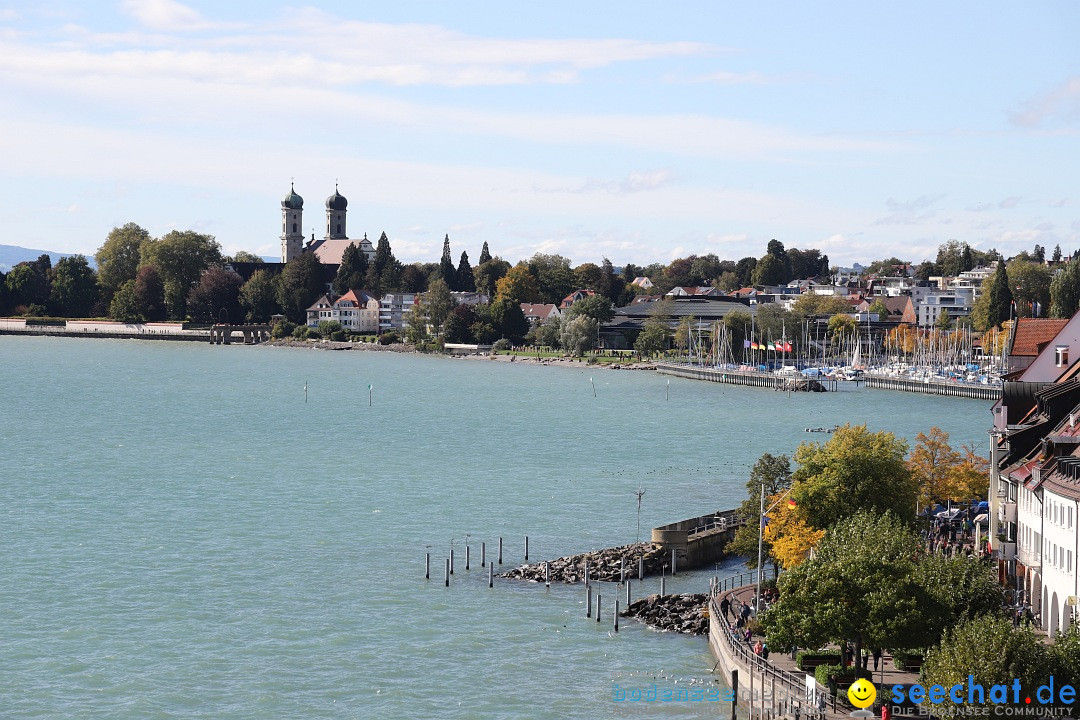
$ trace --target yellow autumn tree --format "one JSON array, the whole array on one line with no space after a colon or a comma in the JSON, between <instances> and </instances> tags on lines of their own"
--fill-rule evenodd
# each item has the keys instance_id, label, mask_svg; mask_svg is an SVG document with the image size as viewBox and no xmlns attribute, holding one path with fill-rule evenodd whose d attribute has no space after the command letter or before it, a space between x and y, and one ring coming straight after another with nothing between
<instances>
[{"instance_id":1,"label":"yellow autumn tree","mask_svg":"<svg viewBox=\"0 0 1080 720\"><path fill-rule=\"evenodd\" d=\"M946 480L950 499L964 500L978 498L983 499L987 496L989 484L989 463L987 459L976 453L973 446L969 444L964 446L963 458L948 473Z\"/></svg>"},{"instance_id":2,"label":"yellow autumn tree","mask_svg":"<svg viewBox=\"0 0 1080 720\"><path fill-rule=\"evenodd\" d=\"M825 531L821 529L816 529L809 525L797 507L790 507L788 503L781 501L782 493L768 498L769 505L776 504L776 508L768 515L768 523L765 527L764 534L771 547L771 555L785 570L794 567L808 558L811 549L824 537Z\"/></svg>"},{"instance_id":3,"label":"yellow autumn tree","mask_svg":"<svg viewBox=\"0 0 1080 720\"><path fill-rule=\"evenodd\" d=\"M920 506L924 507L937 501L949 499L958 500L962 498L955 496L955 489L950 479L961 462L961 455L950 447L948 433L935 426L926 433L919 432L916 438L916 446L912 451L908 460L908 466L918 486L918 497Z\"/></svg>"}]
</instances>

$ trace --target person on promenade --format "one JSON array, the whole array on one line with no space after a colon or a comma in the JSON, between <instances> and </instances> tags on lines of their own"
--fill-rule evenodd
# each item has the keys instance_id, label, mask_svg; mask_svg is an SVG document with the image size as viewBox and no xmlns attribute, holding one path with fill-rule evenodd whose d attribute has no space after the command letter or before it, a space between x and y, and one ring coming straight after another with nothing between
<instances>
[{"instance_id":1,"label":"person on promenade","mask_svg":"<svg viewBox=\"0 0 1080 720\"><path fill-rule=\"evenodd\" d=\"M768 662L769 653L769 649L767 643L763 643L761 655L764 660Z\"/></svg>"},{"instance_id":2,"label":"person on promenade","mask_svg":"<svg viewBox=\"0 0 1080 720\"><path fill-rule=\"evenodd\" d=\"M746 628L744 634L744 639L747 644L751 643L752 637L752 632L750 628Z\"/></svg>"},{"instance_id":3,"label":"person on promenade","mask_svg":"<svg viewBox=\"0 0 1080 720\"><path fill-rule=\"evenodd\" d=\"M721 602L720 608L724 616L725 621L727 621L730 607L731 604L729 599L726 595Z\"/></svg>"},{"instance_id":4,"label":"person on promenade","mask_svg":"<svg viewBox=\"0 0 1080 720\"><path fill-rule=\"evenodd\" d=\"M834 712L836 708L836 700L838 688L837 680L835 674L830 674L828 677L828 686L831 699Z\"/></svg>"},{"instance_id":5,"label":"person on promenade","mask_svg":"<svg viewBox=\"0 0 1080 720\"><path fill-rule=\"evenodd\" d=\"M874 648L872 652L874 664L874 671L877 672L882 655L882 648Z\"/></svg>"},{"instance_id":6,"label":"person on promenade","mask_svg":"<svg viewBox=\"0 0 1080 720\"><path fill-rule=\"evenodd\" d=\"M757 656L761 656L763 651L763 647L762 642L759 640L754 644L753 651Z\"/></svg>"},{"instance_id":7,"label":"person on promenade","mask_svg":"<svg viewBox=\"0 0 1080 720\"><path fill-rule=\"evenodd\" d=\"M890 720L891 716L891 712L889 706L890 705L886 702L881 705L881 720Z\"/></svg>"}]
</instances>

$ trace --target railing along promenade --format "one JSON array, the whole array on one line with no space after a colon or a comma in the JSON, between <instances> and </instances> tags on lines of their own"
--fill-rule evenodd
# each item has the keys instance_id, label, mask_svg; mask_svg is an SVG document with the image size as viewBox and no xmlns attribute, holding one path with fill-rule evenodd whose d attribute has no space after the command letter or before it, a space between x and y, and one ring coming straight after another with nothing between
<instances>
[{"instance_id":1,"label":"railing along promenade","mask_svg":"<svg viewBox=\"0 0 1080 720\"><path fill-rule=\"evenodd\" d=\"M777 667L754 652L749 644L736 635L720 608L723 598L728 596L729 602L738 590L749 589L756 590L758 571L753 571L718 580L713 586L708 605L710 622L709 641L710 647L717 659L717 666L722 666L729 686L735 693L737 705L746 709L750 720L772 720L779 717L824 718L826 712L817 708L807 690L806 673L794 673ZM775 574L765 571L763 579L775 578Z\"/></svg>"}]
</instances>

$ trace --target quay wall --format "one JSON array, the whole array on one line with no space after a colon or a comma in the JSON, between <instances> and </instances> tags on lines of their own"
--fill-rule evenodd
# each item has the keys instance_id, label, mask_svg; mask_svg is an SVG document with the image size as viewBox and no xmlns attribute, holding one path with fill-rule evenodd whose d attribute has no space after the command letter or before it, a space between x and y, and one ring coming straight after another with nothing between
<instances>
[{"instance_id":1,"label":"quay wall","mask_svg":"<svg viewBox=\"0 0 1080 720\"><path fill-rule=\"evenodd\" d=\"M177 322L147 323L129 323L93 320L68 320L62 324L27 324L26 318L0 318L0 334L70 337L85 337L135 339L154 339L209 342L211 332L207 329L186 329L183 323Z\"/></svg>"},{"instance_id":2,"label":"quay wall","mask_svg":"<svg viewBox=\"0 0 1080 720\"><path fill-rule=\"evenodd\" d=\"M691 379L737 385L764 387L776 389L806 389L802 386L818 381L814 379L751 371L731 370L670 363L658 363L656 367L658 373Z\"/></svg>"},{"instance_id":3,"label":"quay wall","mask_svg":"<svg viewBox=\"0 0 1080 720\"><path fill-rule=\"evenodd\" d=\"M915 380L865 375L862 379L868 388L875 388L947 396L992 400L1000 399L1002 394L1002 386L941 382L927 382Z\"/></svg>"}]
</instances>

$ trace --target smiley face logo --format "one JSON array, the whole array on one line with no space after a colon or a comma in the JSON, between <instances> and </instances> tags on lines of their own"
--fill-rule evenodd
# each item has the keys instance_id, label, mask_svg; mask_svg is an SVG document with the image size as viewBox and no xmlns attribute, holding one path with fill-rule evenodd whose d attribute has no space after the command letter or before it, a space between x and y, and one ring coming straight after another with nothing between
<instances>
[{"instance_id":1,"label":"smiley face logo","mask_svg":"<svg viewBox=\"0 0 1080 720\"><path fill-rule=\"evenodd\" d=\"M864 709L872 705L876 698L876 688L871 682L865 679L859 679L851 684L848 689L848 698L851 704L857 708Z\"/></svg>"}]
</instances>

